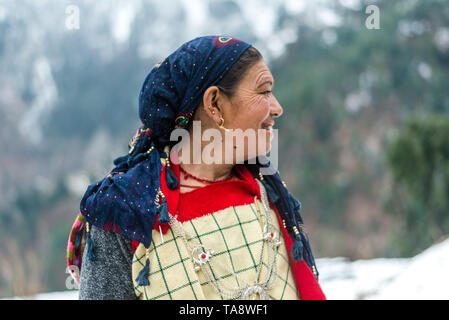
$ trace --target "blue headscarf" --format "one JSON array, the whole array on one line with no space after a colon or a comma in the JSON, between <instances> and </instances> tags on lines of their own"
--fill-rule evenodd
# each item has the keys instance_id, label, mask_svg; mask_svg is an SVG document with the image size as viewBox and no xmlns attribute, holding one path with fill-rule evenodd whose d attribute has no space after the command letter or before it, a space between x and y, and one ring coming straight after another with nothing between
<instances>
[{"instance_id":1,"label":"blue headscarf","mask_svg":"<svg viewBox=\"0 0 449 320\"><path fill-rule=\"evenodd\" d=\"M138 130L130 145L129 154L114 160L115 167L107 177L89 186L80 203L80 210L87 222L105 230L111 230L143 244L146 248L150 247L154 222L158 213L160 222L169 223L166 200L160 190L161 159L168 156L164 151L164 147L170 144L170 133L176 128L186 128L190 123L193 114L200 102L206 89L210 86L215 85L222 79L240 57L251 45L236 38L217 36L205 36L196 38L185 43L164 60L155 65L144 81L139 96L139 115L143 125ZM298 261L304 259L312 270L317 270L307 237L301 227L303 222L299 212L301 205L286 189L277 171L272 175L265 175L263 181L271 202L275 203L281 217L286 223L287 230L294 242L291 255ZM178 182L172 171L166 166L166 178L169 189L178 188ZM259 168L261 164L246 165L255 177L259 177ZM89 231L87 236L88 256L95 257ZM144 283L146 277L141 276ZM318 273L314 271L316 278Z\"/></svg>"}]
</instances>

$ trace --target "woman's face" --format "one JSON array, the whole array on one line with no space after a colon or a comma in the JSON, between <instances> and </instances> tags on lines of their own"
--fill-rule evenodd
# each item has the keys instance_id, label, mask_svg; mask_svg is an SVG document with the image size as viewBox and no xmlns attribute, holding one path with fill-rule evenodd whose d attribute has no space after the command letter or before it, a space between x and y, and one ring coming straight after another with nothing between
<instances>
[{"instance_id":1,"label":"woman's face","mask_svg":"<svg viewBox=\"0 0 449 320\"><path fill-rule=\"evenodd\" d=\"M245 143L243 145L237 141L235 144L237 150L243 147L245 161L258 155L265 155L271 148L271 141L273 134L274 119L282 114L283 110L272 92L274 83L274 79L269 69L262 59L249 69L239 84L233 97L223 104L222 116L225 120L224 128L232 129L239 129L251 131L255 133L255 140L247 137L251 136L243 133ZM236 159L242 161L240 156Z\"/></svg>"}]
</instances>

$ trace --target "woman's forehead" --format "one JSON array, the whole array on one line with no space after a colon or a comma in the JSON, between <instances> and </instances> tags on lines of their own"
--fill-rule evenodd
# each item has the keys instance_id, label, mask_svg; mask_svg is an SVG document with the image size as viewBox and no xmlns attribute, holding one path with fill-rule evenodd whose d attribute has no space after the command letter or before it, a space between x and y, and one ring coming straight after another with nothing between
<instances>
[{"instance_id":1,"label":"woman's forehead","mask_svg":"<svg viewBox=\"0 0 449 320\"><path fill-rule=\"evenodd\" d=\"M257 63L249 69L249 71L246 77L247 82L258 85L268 81L274 84L274 79L272 75L270 70L263 60L261 60L261 61Z\"/></svg>"}]
</instances>

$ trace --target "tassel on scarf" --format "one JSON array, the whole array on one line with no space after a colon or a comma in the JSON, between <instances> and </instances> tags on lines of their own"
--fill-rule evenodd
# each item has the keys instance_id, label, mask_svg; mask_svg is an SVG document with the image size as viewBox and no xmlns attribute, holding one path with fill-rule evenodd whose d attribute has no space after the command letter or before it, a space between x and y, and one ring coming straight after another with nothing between
<instances>
[{"instance_id":1,"label":"tassel on scarf","mask_svg":"<svg viewBox=\"0 0 449 320\"><path fill-rule=\"evenodd\" d=\"M168 206L165 198L163 195L162 199L161 204L159 208L159 214L158 221L163 224L169 223L170 221L169 213L168 210Z\"/></svg>"},{"instance_id":2,"label":"tassel on scarf","mask_svg":"<svg viewBox=\"0 0 449 320\"><path fill-rule=\"evenodd\" d=\"M301 261L304 257L304 249L305 251L304 245L302 241L302 237L296 226L293 226L293 230L295 234L295 238L292 246L291 253L293 259L297 261Z\"/></svg>"},{"instance_id":3,"label":"tassel on scarf","mask_svg":"<svg viewBox=\"0 0 449 320\"><path fill-rule=\"evenodd\" d=\"M168 155L170 150L168 146L167 145L162 153L161 151L161 158L163 158L162 163L164 164L165 168L165 176L167 187L172 190L174 190L178 188L179 184L179 182L177 178L170 167L170 160Z\"/></svg>"},{"instance_id":4,"label":"tassel on scarf","mask_svg":"<svg viewBox=\"0 0 449 320\"><path fill-rule=\"evenodd\" d=\"M290 194L290 198L294 211L295 211L299 212L301 208L301 202L296 199L292 196Z\"/></svg>"},{"instance_id":5,"label":"tassel on scarf","mask_svg":"<svg viewBox=\"0 0 449 320\"><path fill-rule=\"evenodd\" d=\"M167 165L165 168L165 173L167 185L169 189L174 190L178 188L179 184L179 182L177 178L171 169L170 166Z\"/></svg>"},{"instance_id":6,"label":"tassel on scarf","mask_svg":"<svg viewBox=\"0 0 449 320\"><path fill-rule=\"evenodd\" d=\"M299 261L300 261L303 259L304 255L304 247L300 236L296 236L296 238L293 243L291 250L291 254L294 260Z\"/></svg>"},{"instance_id":7,"label":"tassel on scarf","mask_svg":"<svg viewBox=\"0 0 449 320\"><path fill-rule=\"evenodd\" d=\"M146 255L146 262L144 267L139 273L136 279L135 280L138 284L140 286L148 286L150 285L149 276L149 267L150 265L149 252L147 248Z\"/></svg>"},{"instance_id":8,"label":"tassel on scarf","mask_svg":"<svg viewBox=\"0 0 449 320\"><path fill-rule=\"evenodd\" d=\"M87 251L87 256L88 260L93 261L95 258L93 242L91 238L90 228L89 223L86 222L86 233L87 237L86 241Z\"/></svg>"}]
</instances>

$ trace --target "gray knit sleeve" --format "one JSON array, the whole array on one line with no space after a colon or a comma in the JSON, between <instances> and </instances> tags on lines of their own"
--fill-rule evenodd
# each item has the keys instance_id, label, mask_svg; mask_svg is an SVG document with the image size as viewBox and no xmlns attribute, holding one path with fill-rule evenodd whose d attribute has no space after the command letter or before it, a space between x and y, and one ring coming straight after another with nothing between
<instances>
[{"instance_id":1,"label":"gray knit sleeve","mask_svg":"<svg viewBox=\"0 0 449 320\"><path fill-rule=\"evenodd\" d=\"M94 245L95 260L91 261L86 258L87 249L84 251L81 269L79 297L80 300L136 300L137 298L134 292L132 278L132 260L133 256L132 247L132 240L126 238L112 231L107 231L91 226L91 235Z\"/></svg>"}]
</instances>

